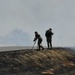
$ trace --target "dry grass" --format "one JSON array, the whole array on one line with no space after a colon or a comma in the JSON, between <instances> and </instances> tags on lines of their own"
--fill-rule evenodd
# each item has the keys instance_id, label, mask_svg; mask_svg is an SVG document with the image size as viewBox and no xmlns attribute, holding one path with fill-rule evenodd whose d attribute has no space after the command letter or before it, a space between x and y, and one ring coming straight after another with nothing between
<instances>
[{"instance_id":1,"label":"dry grass","mask_svg":"<svg viewBox=\"0 0 75 75\"><path fill-rule=\"evenodd\" d=\"M62 48L60 49L47 50L47 49L43 51L39 51L33 50L34 51L29 50L13 51L9 52L11 51L7 52L1 52L0 55L0 75L3 75L4 73L8 75L42 75L40 74L45 75L52 75L50 74L55 75L62 75L60 74L64 75L69 73L67 72L70 72L69 75L71 75L72 73L71 74L72 70L73 72L74 75L75 73L74 74L75 65L75 55L71 53L73 52L70 51Z\"/></svg>"}]
</instances>

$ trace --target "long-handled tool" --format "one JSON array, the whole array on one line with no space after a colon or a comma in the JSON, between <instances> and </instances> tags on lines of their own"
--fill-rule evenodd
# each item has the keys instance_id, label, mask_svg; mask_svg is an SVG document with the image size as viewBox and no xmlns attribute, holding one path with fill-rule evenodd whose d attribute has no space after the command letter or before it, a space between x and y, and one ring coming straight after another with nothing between
<instances>
[{"instance_id":1,"label":"long-handled tool","mask_svg":"<svg viewBox=\"0 0 75 75\"><path fill-rule=\"evenodd\" d=\"M36 45L36 40L33 45L31 50L33 50L35 43Z\"/></svg>"}]
</instances>

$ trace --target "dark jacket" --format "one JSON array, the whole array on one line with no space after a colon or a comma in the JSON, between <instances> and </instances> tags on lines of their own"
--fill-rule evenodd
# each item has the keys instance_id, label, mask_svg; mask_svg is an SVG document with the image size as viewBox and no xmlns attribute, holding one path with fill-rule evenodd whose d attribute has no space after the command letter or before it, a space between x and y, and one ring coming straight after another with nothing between
<instances>
[{"instance_id":1,"label":"dark jacket","mask_svg":"<svg viewBox=\"0 0 75 75\"><path fill-rule=\"evenodd\" d=\"M35 37L33 41L37 41L35 40L39 39L37 40L41 42L42 40L41 36L39 34L35 34Z\"/></svg>"},{"instance_id":2,"label":"dark jacket","mask_svg":"<svg viewBox=\"0 0 75 75\"><path fill-rule=\"evenodd\" d=\"M53 33L51 32L53 31L47 30L45 34L46 37L49 38L47 37L52 38Z\"/></svg>"}]
</instances>

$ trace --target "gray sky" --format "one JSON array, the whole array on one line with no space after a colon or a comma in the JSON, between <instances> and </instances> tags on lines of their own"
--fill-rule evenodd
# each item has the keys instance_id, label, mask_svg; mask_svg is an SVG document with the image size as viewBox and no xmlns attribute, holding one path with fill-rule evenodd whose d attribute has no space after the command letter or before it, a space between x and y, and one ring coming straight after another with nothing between
<instances>
[{"instance_id":1,"label":"gray sky","mask_svg":"<svg viewBox=\"0 0 75 75\"><path fill-rule=\"evenodd\" d=\"M75 35L74 35L75 33L74 32L75 32L75 21L74 20L75 20L75 0L0 0L0 46L9 46L9 45L28 45L28 42L29 42L29 45L33 45L33 41L32 41L34 37L34 31L38 31L41 35L43 39L43 45L46 45L46 38L45 38L45 32L46 30L51 27L53 29L54 35L53 35L53 46L75 46ZM12 36L12 31L14 35L16 30L16 32L21 31L21 33L23 33L25 36L22 36L21 34L17 33L19 35L18 37L16 36L16 38L14 38L15 35ZM26 36L28 37L29 36L30 39L30 41L27 42L25 39L24 40L22 38L24 38ZM19 44L17 42L22 40L22 41L25 41L25 43L24 42L19 42ZM20 38L16 41L16 38ZM11 40L8 39L10 38ZM14 42L15 40L16 42ZM27 36L27 35L29 35ZM25 34L26 34L26 35ZM20 37L19 36L20 36ZM12 39L11 38L12 38ZM31 42L31 43L30 43ZM27 43L27 44L26 44Z\"/></svg>"}]
</instances>

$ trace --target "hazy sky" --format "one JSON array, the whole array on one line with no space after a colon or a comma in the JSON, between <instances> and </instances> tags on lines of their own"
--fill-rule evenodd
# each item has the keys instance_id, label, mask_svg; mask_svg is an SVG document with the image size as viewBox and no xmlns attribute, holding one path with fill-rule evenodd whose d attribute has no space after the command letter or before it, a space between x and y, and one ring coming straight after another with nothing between
<instances>
[{"instance_id":1,"label":"hazy sky","mask_svg":"<svg viewBox=\"0 0 75 75\"><path fill-rule=\"evenodd\" d=\"M43 39L43 45L46 45L45 31L51 27L52 28L54 33L53 38L53 46L75 46L75 0L0 0L0 46L18 45L19 47L19 45L24 46L29 45L33 45L33 41L32 41L34 37L34 31L38 31L41 35ZM24 37L23 35L24 33ZM28 43L27 41L28 39Z\"/></svg>"}]
</instances>

